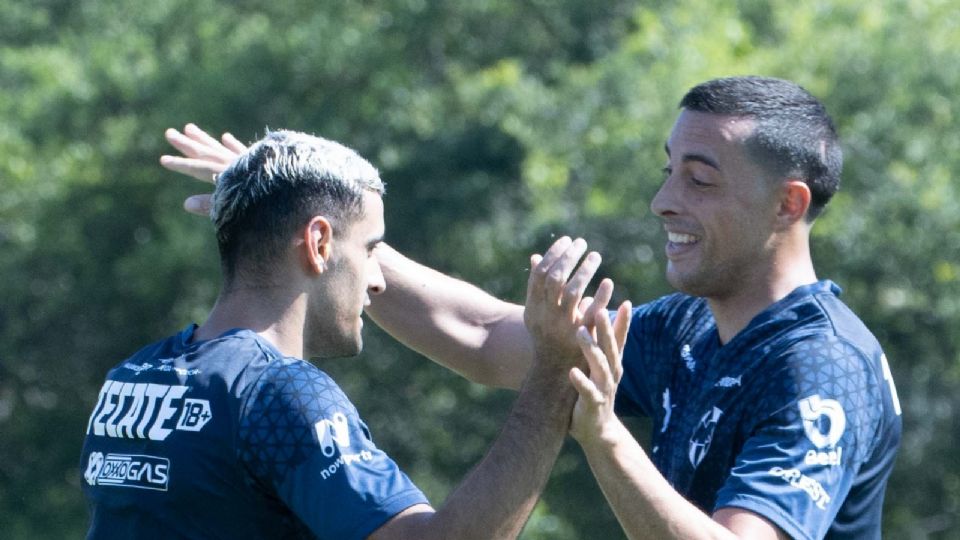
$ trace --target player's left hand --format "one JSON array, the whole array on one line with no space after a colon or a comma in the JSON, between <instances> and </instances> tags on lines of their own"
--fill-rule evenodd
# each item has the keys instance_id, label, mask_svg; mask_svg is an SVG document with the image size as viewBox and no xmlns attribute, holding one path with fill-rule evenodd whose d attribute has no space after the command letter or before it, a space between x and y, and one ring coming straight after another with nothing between
<instances>
[{"instance_id":1,"label":"player's left hand","mask_svg":"<svg viewBox=\"0 0 960 540\"><path fill-rule=\"evenodd\" d=\"M592 333L587 326L580 327L577 332L577 339L588 366L589 375L576 366L569 371L570 380L579 394L573 412L570 431L572 437L582 444L595 440L603 439L605 429L619 422L613 410L617 388L622 376L622 356L632 313L630 301L625 301L619 307L613 323L607 316L596 316Z\"/></svg>"},{"instance_id":2,"label":"player's left hand","mask_svg":"<svg viewBox=\"0 0 960 540\"><path fill-rule=\"evenodd\" d=\"M181 132L173 128L166 129L165 136L168 142L183 155L163 155L160 159L161 165L167 169L211 183L215 182L215 176L224 170L240 154L246 150L246 146L229 133L224 133L219 141L192 123L188 123ZM184 208L189 212L202 215L210 215L210 194L201 194L189 197L184 202Z\"/></svg>"}]
</instances>

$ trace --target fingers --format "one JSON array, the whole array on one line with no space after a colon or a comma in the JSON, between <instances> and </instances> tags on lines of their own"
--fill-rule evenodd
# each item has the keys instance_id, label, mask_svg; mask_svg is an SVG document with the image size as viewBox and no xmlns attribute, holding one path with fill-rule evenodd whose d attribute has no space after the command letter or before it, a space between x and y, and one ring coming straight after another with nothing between
<instances>
[{"instance_id":1,"label":"fingers","mask_svg":"<svg viewBox=\"0 0 960 540\"><path fill-rule=\"evenodd\" d=\"M586 360L589 370L589 377L593 384L602 394L615 386L610 368L610 360L608 356L590 334L585 327L580 327L577 332L577 341Z\"/></svg>"},{"instance_id":2,"label":"fingers","mask_svg":"<svg viewBox=\"0 0 960 540\"><path fill-rule=\"evenodd\" d=\"M630 301L624 301L619 307L613 325L613 332L616 339L617 348L622 355L632 316L632 306Z\"/></svg>"},{"instance_id":3,"label":"fingers","mask_svg":"<svg viewBox=\"0 0 960 540\"><path fill-rule=\"evenodd\" d=\"M593 406L603 403L604 399L603 395L593 382L583 371L578 368L574 367L569 372L568 378L582 399L586 400L586 402Z\"/></svg>"},{"instance_id":4,"label":"fingers","mask_svg":"<svg viewBox=\"0 0 960 540\"><path fill-rule=\"evenodd\" d=\"M203 181L213 183L213 177L225 168L218 163L211 161L166 155L160 157L160 164L165 168L174 172L187 175Z\"/></svg>"},{"instance_id":5,"label":"fingers","mask_svg":"<svg viewBox=\"0 0 960 540\"><path fill-rule=\"evenodd\" d=\"M581 299L579 304L577 308L581 316L581 321L583 325L588 327L588 328L593 326L593 320L587 320L587 314L590 313L590 307L595 299L590 296L586 296Z\"/></svg>"},{"instance_id":6,"label":"fingers","mask_svg":"<svg viewBox=\"0 0 960 540\"><path fill-rule=\"evenodd\" d=\"M527 297L528 301L535 296L538 297L542 294L543 279L559 256L567 250L572 242L569 237L563 236L554 242L546 252L542 256L537 254L531 256L530 273L528 279Z\"/></svg>"},{"instance_id":7,"label":"fingers","mask_svg":"<svg viewBox=\"0 0 960 540\"><path fill-rule=\"evenodd\" d=\"M205 216L209 216L212 205L212 196L208 194L190 196L185 200L183 206L186 211L190 213Z\"/></svg>"},{"instance_id":8,"label":"fingers","mask_svg":"<svg viewBox=\"0 0 960 540\"><path fill-rule=\"evenodd\" d=\"M165 137L167 141L185 156L191 158L212 160L229 162L235 154L211 137L205 132L192 124L188 124L184 129L184 134L171 127L165 131Z\"/></svg>"},{"instance_id":9,"label":"fingers","mask_svg":"<svg viewBox=\"0 0 960 540\"><path fill-rule=\"evenodd\" d=\"M585 290L600 264L601 258L598 253L592 252L577 266L587 249L587 243L582 239L571 240L567 237L562 237L556 241L538 261L531 260L531 271L528 283L528 300L534 298L542 298L549 304L557 303L567 308L572 317Z\"/></svg>"},{"instance_id":10,"label":"fingers","mask_svg":"<svg viewBox=\"0 0 960 540\"><path fill-rule=\"evenodd\" d=\"M584 293L589 283L595 274L601 262L601 258L599 254L595 252L590 252L577 269L572 278L563 286L561 298L561 305L566 306L573 315L580 303ZM584 250L586 245L584 242Z\"/></svg>"},{"instance_id":11,"label":"fingers","mask_svg":"<svg viewBox=\"0 0 960 540\"><path fill-rule=\"evenodd\" d=\"M188 137L197 143L205 149L209 151L215 152L220 156L224 151L229 152L227 148L216 139L200 128L192 123L187 123L184 128L183 133Z\"/></svg>"},{"instance_id":12,"label":"fingers","mask_svg":"<svg viewBox=\"0 0 960 540\"><path fill-rule=\"evenodd\" d=\"M242 153L247 150L247 146L237 139L231 134L228 131L221 136L221 140L224 146L230 150L236 153Z\"/></svg>"},{"instance_id":13,"label":"fingers","mask_svg":"<svg viewBox=\"0 0 960 540\"><path fill-rule=\"evenodd\" d=\"M607 316L599 316L596 322L595 335L596 333L596 342L603 354L604 366L604 371L603 375L610 378L607 383L613 386L619 383L622 375L622 363L621 365L622 351L618 345L613 326L610 320Z\"/></svg>"}]
</instances>

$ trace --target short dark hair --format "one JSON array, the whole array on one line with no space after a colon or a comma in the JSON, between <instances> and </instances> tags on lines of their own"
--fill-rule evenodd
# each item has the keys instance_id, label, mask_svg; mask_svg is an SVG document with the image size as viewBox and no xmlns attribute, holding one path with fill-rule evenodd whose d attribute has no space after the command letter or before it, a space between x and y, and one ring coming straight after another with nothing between
<instances>
[{"instance_id":1,"label":"short dark hair","mask_svg":"<svg viewBox=\"0 0 960 540\"><path fill-rule=\"evenodd\" d=\"M800 86L792 82L781 79L753 76L714 79L695 86L684 96L679 105L683 110L751 118L755 123L754 130L745 142L751 157L778 178L797 176L807 184L811 192L811 203L806 217L810 222L817 217L839 187L842 167L842 152L833 122L822 103Z\"/></svg>"},{"instance_id":2,"label":"short dark hair","mask_svg":"<svg viewBox=\"0 0 960 540\"><path fill-rule=\"evenodd\" d=\"M218 176L212 204L211 217L215 227L224 278L228 285L240 272L246 277L268 281L277 258L283 254L292 234L317 214L344 225L363 214L363 193L368 190L384 194L384 186L376 169L356 152L336 142L302 133L281 130L271 132L254 144Z\"/></svg>"}]
</instances>

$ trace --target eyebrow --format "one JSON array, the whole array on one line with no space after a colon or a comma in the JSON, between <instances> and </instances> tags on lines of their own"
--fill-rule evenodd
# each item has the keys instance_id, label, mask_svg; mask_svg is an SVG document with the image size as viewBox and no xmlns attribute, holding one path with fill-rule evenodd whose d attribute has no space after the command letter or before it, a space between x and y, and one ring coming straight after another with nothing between
<instances>
[{"instance_id":1,"label":"eyebrow","mask_svg":"<svg viewBox=\"0 0 960 540\"><path fill-rule=\"evenodd\" d=\"M715 169L719 171L720 169L719 164L713 159L705 155L694 153L689 153L681 155L681 162L699 162ZM669 158L671 155L669 145L665 143L664 149Z\"/></svg>"}]
</instances>

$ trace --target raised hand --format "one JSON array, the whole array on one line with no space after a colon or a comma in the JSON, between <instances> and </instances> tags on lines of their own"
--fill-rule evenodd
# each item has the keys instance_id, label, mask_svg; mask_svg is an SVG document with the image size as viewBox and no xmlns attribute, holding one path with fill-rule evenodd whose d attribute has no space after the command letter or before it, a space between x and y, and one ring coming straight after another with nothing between
<instances>
[{"instance_id":1,"label":"raised hand","mask_svg":"<svg viewBox=\"0 0 960 540\"><path fill-rule=\"evenodd\" d=\"M161 165L167 169L211 183L215 183L215 176L224 170L238 155L246 150L246 146L229 133L224 133L219 141L192 123L188 123L181 132L173 128L166 129L165 136L168 142L182 154L181 156L163 155L160 159ZM189 212L208 216L210 208L210 194L193 195L184 201L184 208Z\"/></svg>"},{"instance_id":2,"label":"raised hand","mask_svg":"<svg viewBox=\"0 0 960 540\"><path fill-rule=\"evenodd\" d=\"M576 337L577 328L584 324L584 310L589 311L591 317L595 317L596 310L604 310L612 294L613 284L609 279L601 282L593 299L585 299L583 295L601 261L600 254L591 251L577 267L587 248L586 242L581 239L572 240L568 237L559 238L543 255L532 255L524 320L534 343L538 363L550 363L566 370L583 359Z\"/></svg>"},{"instance_id":3,"label":"raised hand","mask_svg":"<svg viewBox=\"0 0 960 540\"><path fill-rule=\"evenodd\" d=\"M615 427L618 422L613 409L617 387L622 376L622 367L621 360L632 313L630 301L625 301L618 309L613 323L607 316L596 316L592 332L585 327L579 327L577 337L583 355L586 359L589 375L576 366L569 371L570 379L578 393L578 398L573 411L570 431L571 435L582 444L591 440L602 439L607 428Z\"/></svg>"}]
</instances>

